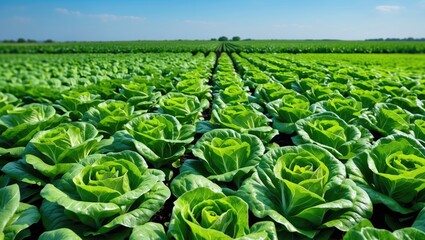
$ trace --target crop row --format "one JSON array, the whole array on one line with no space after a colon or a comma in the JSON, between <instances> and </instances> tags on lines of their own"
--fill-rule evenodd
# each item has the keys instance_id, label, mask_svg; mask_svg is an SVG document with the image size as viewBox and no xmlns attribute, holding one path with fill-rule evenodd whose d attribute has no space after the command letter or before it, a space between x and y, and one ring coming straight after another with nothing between
<instances>
[{"instance_id":1,"label":"crop row","mask_svg":"<svg viewBox=\"0 0 425 240\"><path fill-rule=\"evenodd\" d=\"M416 56L413 62L403 55L386 56L379 64L371 64L373 58L381 59L385 56L369 56L370 61L363 61L364 57L327 55L323 56L243 53L221 54L217 60L215 54L164 53L160 54L110 55L52 55L3 56L0 74L0 214L0 237L7 239L21 239L25 237L85 239L156 239L160 238L191 239L246 239L327 238L366 239L372 236L379 238L423 238L425 234L425 121L423 56Z\"/></svg>"},{"instance_id":2,"label":"crop row","mask_svg":"<svg viewBox=\"0 0 425 240\"><path fill-rule=\"evenodd\" d=\"M51 43L30 43L26 44L6 43L0 43L0 54L37 54L44 53L53 54L76 53L152 53L175 52L189 52L196 53L200 52L207 53L211 51L239 52L262 53L410 53L425 53L425 41L350 41L328 40L261 40L239 41L207 41L203 40L197 41L186 41L145 41L123 42L73 42Z\"/></svg>"}]
</instances>

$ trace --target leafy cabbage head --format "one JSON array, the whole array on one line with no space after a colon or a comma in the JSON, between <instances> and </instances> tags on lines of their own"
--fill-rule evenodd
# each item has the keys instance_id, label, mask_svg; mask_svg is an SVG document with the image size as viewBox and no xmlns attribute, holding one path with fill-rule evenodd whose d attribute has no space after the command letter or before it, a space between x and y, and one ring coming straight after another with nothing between
<instances>
[{"instance_id":1,"label":"leafy cabbage head","mask_svg":"<svg viewBox=\"0 0 425 240\"><path fill-rule=\"evenodd\" d=\"M202 115L202 111L209 107L209 103L207 99L202 99L200 102L197 97L192 95L188 95L181 93L170 92L166 95L160 98L159 104L160 108L159 109L159 113L169 114L177 118L181 124L194 124L198 120L199 120Z\"/></svg>"},{"instance_id":2,"label":"leafy cabbage head","mask_svg":"<svg viewBox=\"0 0 425 240\"><path fill-rule=\"evenodd\" d=\"M226 196L222 193L214 192L208 188L197 188L184 194L175 201L167 236L176 240L195 239L277 239L275 227L272 222L258 222L249 228L248 210L248 206L241 198L234 196Z\"/></svg>"},{"instance_id":3,"label":"leafy cabbage head","mask_svg":"<svg viewBox=\"0 0 425 240\"><path fill-rule=\"evenodd\" d=\"M357 126L348 124L334 113L328 112L316 114L296 122L296 129L298 135L292 138L295 144L313 143L326 149L339 159L348 159L363 151L365 149L369 148L370 142L372 135L367 130Z\"/></svg>"},{"instance_id":4,"label":"leafy cabbage head","mask_svg":"<svg viewBox=\"0 0 425 240\"><path fill-rule=\"evenodd\" d=\"M272 121L260 112L256 111L252 106L246 105L237 105L235 106L228 106L222 109L214 109L212 113L212 117L211 122L220 124L222 128L223 127L232 129L237 131L241 133L247 133L255 135L261 139L265 143L269 142L274 136L278 134L277 130L270 127L269 124Z\"/></svg>"},{"instance_id":5,"label":"leafy cabbage head","mask_svg":"<svg viewBox=\"0 0 425 240\"><path fill-rule=\"evenodd\" d=\"M77 120L81 118L85 112L89 110L91 106L95 106L102 102L99 95L86 92L71 91L67 95L63 94L62 98L57 101L60 107L62 107L65 112L69 112L72 119L76 119Z\"/></svg>"},{"instance_id":6,"label":"leafy cabbage head","mask_svg":"<svg viewBox=\"0 0 425 240\"><path fill-rule=\"evenodd\" d=\"M183 125L173 116L167 114L151 113L147 113L133 119L124 126L124 127L132 137L135 148L145 157L147 161L158 167L163 165L170 164L180 158L185 152L186 146L194 140L195 128L193 125Z\"/></svg>"},{"instance_id":7,"label":"leafy cabbage head","mask_svg":"<svg viewBox=\"0 0 425 240\"><path fill-rule=\"evenodd\" d=\"M192 150L193 154L200 160L188 159L185 161L180 169L180 174L172 181L171 188L174 195L179 196L185 192L193 189L204 183L208 186L214 185L211 181L215 182L220 185L226 186L226 188L237 188L241 185L242 181L250 175L259 161L260 157L265 151L263 144L259 138L253 135L247 134L240 134L233 130L229 129L216 129L204 134L197 142Z\"/></svg>"},{"instance_id":8,"label":"leafy cabbage head","mask_svg":"<svg viewBox=\"0 0 425 240\"><path fill-rule=\"evenodd\" d=\"M45 226L49 230L65 227L70 228L81 235L99 235L106 234L116 228L121 228L122 235L127 233L124 229L130 229L148 222L153 215L159 210L170 195L170 191L163 183L165 175L161 171L148 169L146 163L140 155L131 151L115 153L105 155L95 154L86 158L79 164L75 166L60 179L53 184L47 184L40 193L45 200L41 208L42 217ZM71 225L66 225L70 220L75 222Z\"/></svg>"},{"instance_id":9,"label":"leafy cabbage head","mask_svg":"<svg viewBox=\"0 0 425 240\"><path fill-rule=\"evenodd\" d=\"M347 162L348 172L351 178L360 186L366 190L375 204L381 203L385 205L393 211L405 214L419 210L425 207L425 180L423 176L425 175L425 149L421 143L409 136L400 134L395 134L378 140L370 152L364 152Z\"/></svg>"},{"instance_id":10,"label":"leafy cabbage head","mask_svg":"<svg viewBox=\"0 0 425 240\"><path fill-rule=\"evenodd\" d=\"M270 102L266 106L271 116L273 116L273 126L281 132L291 134L295 131L295 122L299 120L308 117L313 113L310 109L310 103L308 99L302 95L295 95L290 94L284 96L280 99Z\"/></svg>"},{"instance_id":11,"label":"leafy cabbage head","mask_svg":"<svg viewBox=\"0 0 425 240\"><path fill-rule=\"evenodd\" d=\"M259 218L270 218L275 222L277 229L284 232L283 236L318 238L328 229L336 228L342 231L347 231L362 219L370 216L372 211L372 204L367 194L350 180L346 178L345 166L324 148L310 144L284 147L271 150L263 156L253 175L242 183L242 187L237 191L237 195L244 199L249 205L254 215Z\"/></svg>"},{"instance_id":12,"label":"leafy cabbage head","mask_svg":"<svg viewBox=\"0 0 425 240\"><path fill-rule=\"evenodd\" d=\"M323 112L327 111L332 112L338 115L342 119L348 123L357 121L358 117L363 112L362 103L353 98L349 97L350 98L335 98L324 101L318 102L312 106L314 112Z\"/></svg>"},{"instance_id":13,"label":"leafy cabbage head","mask_svg":"<svg viewBox=\"0 0 425 240\"><path fill-rule=\"evenodd\" d=\"M267 103L281 98L286 95L291 94L296 94L296 92L291 89L286 89L283 85L278 82L269 82L271 83L266 83L258 86L255 91L254 94L258 100L263 101L261 102Z\"/></svg>"},{"instance_id":14,"label":"leafy cabbage head","mask_svg":"<svg viewBox=\"0 0 425 240\"><path fill-rule=\"evenodd\" d=\"M131 105L135 107L136 110L149 110L155 107L161 94L161 93L157 91L155 86L148 85L145 83L131 82L133 83L123 84L120 89L120 93L119 98L125 101Z\"/></svg>"},{"instance_id":15,"label":"leafy cabbage head","mask_svg":"<svg viewBox=\"0 0 425 240\"><path fill-rule=\"evenodd\" d=\"M375 90L354 89L350 91L351 96L362 103L362 106L366 108L371 109L375 106L376 103L380 103L384 102L388 99L388 95L376 90Z\"/></svg>"},{"instance_id":16,"label":"leafy cabbage head","mask_svg":"<svg viewBox=\"0 0 425 240\"><path fill-rule=\"evenodd\" d=\"M94 107L92 107L82 116L82 121L88 122L94 125L99 131L104 133L108 135L113 135L117 131L122 130L124 124L128 122L131 119L134 112L134 107L123 101L115 100L107 100Z\"/></svg>"},{"instance_id":17,"label":"leafy cabbage head","mask_svg":"<svg viewBox=\"0 0 425 240\"><path fill-rule=\"evenodd\" d=\"M190 95L194 95L200 99L210 99L211 97L211 87L207 84L206 84L204 80L197 78L193 78L191 79L186 79L181 81L177 83L175 87L177 90L179 92Z\"/></svg>"},{"instance_id":18,"label":"leafy cabbage head","mask_svg":"<svg viewBox=\"0 0 425 240\"><path fill-rule=\"evenodd\" d=\"M30 104L8 110L6 114L0 116L0 147L7 148L25 146L35 134L43 130L53 127L66 120L66 117L62 117L58 115L53 107L48 105L33 103L35 104Z\"/></svg>"},{"instance_id":19,"label":"leafy cabbage head","mask_svg":"<svg viewBox=\"0 0 425 240\"><path fill-rule=\"evenodd\" d=\"M7 163L2 170L12 177L28 183L42 185L65 173L79 162L90 154L95 151L102 137L98 135L98 132L94 126L88 123L79 122L62 124L54 128L40 132L35 135L27 145L24 152L24 158L18 161Z\"/></svg>"},{"instance_id":20,"label":"leafy cabbage head","mask_svg":"<svg viewBox=\"0 0 425 240\"><path fill-rule=\"evenodd\" d=\"M360 116L360 121L370 130L376 131L385 136L392 134L396 130L404 132L408 132L410 128L410 123L412 118L412 114L398 106L394 104L390 103L377 103L371 112L366 112Z\"/></svg>"},{"instance_id":21,"label":"leafy cabbage head","mask_svg":"<svg viewBox=\"0 0 425 240\"><path fill-rule=\"evenodd\" d=\"M226 106L227 105L233 105L246 104L249 102L248 95L249 95L246 90L242 87L235 85L231 85L222 90L221 89L217 95L215 95L214 104L214 108L221 108Z\"/></svg>"}]
</instances>

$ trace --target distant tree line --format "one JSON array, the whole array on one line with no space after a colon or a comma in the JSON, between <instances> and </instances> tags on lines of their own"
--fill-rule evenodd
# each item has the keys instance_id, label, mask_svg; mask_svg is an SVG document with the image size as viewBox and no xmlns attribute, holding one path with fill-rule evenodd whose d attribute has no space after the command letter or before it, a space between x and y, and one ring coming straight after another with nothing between
<instances>
[{"instance_id":1,"label":"distant tree line","mask_svg":"<svg viewBox=\"0 0 425 240\"><path fill-rule=\"evenodd\" d=\"M6 43L36 43L41 42L47 43L51 43L55 42L51 39L48 39L44 41L39 41L31 39L18 38L17 40L12 40L14 39L8 40L4 40L1 42Z\"/></svg>"},{"instance_id":2,"label":"distant tree line","mask_svg":"<svg viewBox=\"0 0 425 240\"><path fill-rule=\"evenodd\" d=\"M231 41L229 40L234 41L239 41L242 39L238 36L233 36L230 40L228 37L224 36L220 36L217 40L217 38L211 38L211 41Z\"/></svg>"},{"instance_id":3,"label":"distant tree line","mask_svg":"<svg viewBox=\"0 0 425 240\"><path fill-rule=\"evenodd\" d=\"M410 37L406 38L383 38L369 39L364 40L366 41L425 41L425 38L417 38Z\"/></svg>"}]
</instances>

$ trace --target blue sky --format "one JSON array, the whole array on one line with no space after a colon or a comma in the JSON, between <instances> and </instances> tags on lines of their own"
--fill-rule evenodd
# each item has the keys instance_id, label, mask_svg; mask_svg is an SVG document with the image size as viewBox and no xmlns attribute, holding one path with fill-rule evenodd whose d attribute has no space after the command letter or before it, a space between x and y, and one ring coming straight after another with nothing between
<instances>
[{"instance_id":1,"label":"blue sky","mask_svg":"<svg viewBox=\"0 0 425 240\"><path fill-rule=\"evenodd\" d=\"M261 39L355 39L398 37L425 37L425 0L289 0L168 0L123 0L119 1L105 0L0 0L0 39L16 39L20 37L39 40L52 39L59 41L141 40L186 39L208 39L222 36Z\"/></svg>"}]
</instances>

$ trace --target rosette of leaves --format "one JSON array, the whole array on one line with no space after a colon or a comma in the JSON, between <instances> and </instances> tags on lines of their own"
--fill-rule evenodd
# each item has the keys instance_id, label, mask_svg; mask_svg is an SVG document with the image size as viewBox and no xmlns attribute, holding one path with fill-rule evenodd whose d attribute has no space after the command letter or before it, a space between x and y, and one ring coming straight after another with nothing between
<instances>
[{"instance_id":1,"label":"rosette of leaves","mask_svg":"<svg viewBox=\"0 0 425 240\"><path fill-rule=\"evenodd\" d=\"M350 229L363 219L372 216L372 206L371 201L366 192L359 187L351 180L347 179L344 165L330 153L321 147L310 144L284 147L271 150L263 156L253 175L244 182L236 194L248 203L251 210L257 218L271 218L275 223L280 236L291 239L300 238L328 239L335 229L344 232Z\"/></svg>"},{"instance_id":2,"label":"rosette of leaves","mask_svg":"<svg viewBox=\"0 0 425 240\"><path fill-rule=\"evenodd\" d=\"M424 115L425 111L424 103L415 95L410 95L402 97L396 96L398 97L392 97L389 101L389 102L398 106L414 114L419 114Z\"/></svg>"},{"instance_id":3,"label":"rosette of leaves","mask_svg":"<svg viewBox=\"0 0 425 240\"><path fill-rule=\"evenodd\" d=\"M258 163L265 150L263 144L259 138L253 135L247 134L240 134L233 130L229 129L216 129L204 134L197 142L192 150L194 156L200 160L187 159L180 169L180 174L172 183L173 194L178 196L187 191L191 190L190 186L196 186L196 184L190 184L186 182L198 181L199 178L186 175L201 175L212 181L222 185L230 182L234 187L238 188L244 179L248 177Z\"/></svg>"},{"instance_id":4,"label":"rosette of leaves","mask_svg":"<svg viewBox=\"0 0 425 240\"><path fill-rule=\"evenodd\" d=\"M260 85L263 84L267 83L271 81L271 77L266 74L260 70L255 68L250 68L246 70L243 75L243 79L245 83L250 89L254 89Z\"/></svg>"},{"instance_id":5,"label":"rosette of leaves","mask_svg":"<svg viewBox=\"0 0 425 240\"><path fill-rule=\"evenodd\" d=\"M128 122L134 115L134 106L122 101L109 99L101 103L94 107L92 107L82 116L82 121L91 123L102 133L108 136L113 135L117 131L122 130L124 124Z\"/></svg>"},{"instance_id":6,"label":"rosette of leaves","mask_svg":"<svg viewBox=\"0 0 425 240\"><path fill-rule=\"evenodd\" d=\"M69 228L82 237L86 236L99 235L106 238L123 239L129 236L131 229L149 222L152 217L163 205L170 196L170 192L163 182L165 177L162 171L148 168L146 163L140 155L131 151L125 151L106 155L95 154L86 158L52 184L47 184L40 193L44 200L40 210L44 226L49 230L64 228Z\"/></svg>"},{"instance_id":7,"label":"rosette of leaves","mask_svg":"<svg viewBox=\"0 0 425 240\"><path fill-rule=\"evenodd\" d=\"M6 164L2 169L3 172L15 179L31 184L43 185L54 180L57 177L65 173L84 158L94 151L95 151L102 137L98 135L98 132L94 126L88 123L78 122L62 124L54 128L40 132L33 137L26 147L24 153L24 158L17 161Z\"/></svg>"},{"instance_id":8,"label":"rosette of leaves","mask_svg":"<svg viewBox=\"0 0 425 240\"><path fill-rule=\"evenodd\" d=\"M410 128L410 122L412 118L412 114L394 104L388 103L377 103L372 111L366 112L359 116L361 124L362 122L369 130L376 131L385 136L392 134L396 130L401 131L407 133Z\"/></svg>"},{"instance_id":9,"label":"rosette of leaves","mask_svg":"<svg viewBox=\"0 0 425 240\"><path fill-rule=\"evenodd\" d=\"M295 130L295 122L299 120L308 117L313 113L310 109L310 103L308 99L302 95L296 94L288 94L279 99L266 104L269 113L273 118L273 127L281 132L288 134L292 134Z\"/></svg>"},{"instance_id":10,"label":"rosette of leaves","mask_svg":"<svg viewBox=\"0 0 425 240\"><path fill-rule=\"evenodd\" d=\"M292 89L298 92L303 94L305 93L313 87L319 85L319 84L318 80L310 78L303 78L298 80L292 85Z\"/></svg>"},{"instance_id":11,"label":"rosette of leaves","mask_svg":"<svg viewBox=\"0 0 425 240\"><path fill-rule=\"evenodd\" d=\"M378 90L382 93L386 94L390 96L390 98L394 97L398 97L402 96L405 97L409 91L409 90L404 87L396 86L391 86L386 85L382 86L379 86Z\"/></svg>"},{"instance_id":12,"label":"rosette of leaves","mask_svg":"<svg viewBox=\"0 0 425 240\"><path fill-rule=\"evenodd\" d=\"M8 154L12 155L14 157L21 157L26 144L28 143L35 134L41 131L55 126L67 120L67 116L59 116L56 111L52 106L34 103L35 104L30 104L8 110L6 114L0 116L0 156Z\"/></svg>"},{"instance_id":13,"label":"rosette of leaves","mask_svg":"<svg viewBox=\"0 0 425 240\"><path fill-rule=\"evenodd\" d=\"M175 117L167 114L153 113L147 113L133 119L124 125L125 130L117 132L114 136L114 141L112 145L107 147L107 151L119 151L127 149L133 149L138 151L145 159L156 167L160 167L166 165L170 165L184 155L186 150L186 146L193 141L195 132L195 126L190 124L186 125L182 125Z\"/></svg>"},{"instance_id":14,"label":"rosette of leaves","mask_svg":"<svg viewBox=\"0 0 425 240\"><path fill-rule=\"evenodd\" d=\"M178 240L195 239L277 239L276 230L274 224L269 221L258 222L250 227L248 215L248 205L241 198L234 196L226 196L222 193L213 191L208 188L197 188L184 194L175 201L170 223L169 228L167 233L168 237Z\"/></svg>"},{"instance_id":15,"label":"rosette of leaves","mask_svg":"<svg viewBox=\"0 0 425 240\"><path fill-rule=\"evenodd\" d=\"M155 86L151 86L144 83L133 82L128 84L123 84L119 90L120 94L118 98L125 101L131 105L135 107L135 110L150 110L156 107L158 100L161 95L161 93L157 91Z\"/></svg>"},{"instance_id":16,"label":"rosette of leaves","mask_svg":"<svg viewBox=\"0 0 425 240\"><path fill-rule=\"evenodd\" d=\"M246 133L252 134L260 138L264 143L268 143L272 138L278 134L278 131L269 126L269 124L272 121L268 118L266 116L249 105L237 105L233 106L228 106L224 108L220 109L213 109L212 114L211 122L219 124L223 128L229 128L237 131L237 132L245 134Z\"/></svg>"},{"instance_id":17,"label":"rosette of leaves","mask_svg":"<svg viewBox=\"0 0 425 240\"><path fill-rule=\"evenodd\" d=\"M100 97L100 95L94 94L87 92L71 91L66 94L62 94L62 98L56 101L58 103L57 107L64 112L69 114L72 120L80 120L83 115L86 112L92 107L97 105L103 101Z\"/></svg>"},{"instance_id":18,"label":"rosette of leaves","mask_svg":"<svg viewBox=\"0 0 425 240\"><path fill-rule=\"evenodd\" d=\"M236 85L233 85L221 90L216 94L214 99L213 106L216 109L223 108L229 105L233 105L248 104L249 102L249 93L242 87L240 87Z\"/></svg>"},{"instance_id":19,"label":"rosette of leaves","mask_svg":"<svg viewBox=\"0 0 425 240\"><path fill-rule=\"evenodd\" d=\"M391 211L403 214L407 214L419 211L425 207L425 148L420 142L410 136L399 134L395 134L378 140L370 151L365 151L347 162L347 169L350 178L354 180L358 186L367 191L374 204L383 204L388 207Z\"/></svg>"},{"instance_id":20,"label":"rosette of leaves","mask_svg":"<svg viewBox=\"0 0 425 240\"><path fill-rule=\"evenodd\" d=\"M13 240L23 239L31 235L30 231L28 227L38 222L40 218L38 208L29 204L20 202L20 193L19 188L17 184L12 185L0 188L0 239Z\"/></svg>"},{"instance_id":21,"label":"rosette of leaves","mask_svg":"<svg viewBox=\"0 0 425 240\"><path fill-rule=\"evenodd\" d=\"M370 148L370 142L373 137L367 129L348 124L332 112L327 112L323 113L315 114L309 117L300 120L295 123L296 127L297 135L291 138L296 145L307 143L312 143L322 147L329 151L336 157L341 160L346 160L367 149Z\"/></svg>"},{"instance_id":22,"label":"rosette of leaves","mask_svg":"<svg viewBox=\"0 0 425 240\"><path fill-rule=\"evenodd\" d=\"M170 92L160 98L159 103L159 107L158 112L160 113L172 115L178 119L180 123L185 124L193 124L202 117L202 111L206 110L209 106L209 101L206 99L201 99L201 102L196 96L188 95L181 93Z\"/></svg>"},{"instance_id":23,"label":"rosette of leaves","mask_svg":"<svg viewBox=\"0 0 425 240\"><path fill-rule=\"evenodd\" d=\"M317 113L329 111L334 113L338 115L342 119L348 123L356 122L358 118L363 112L362 103L351 97L346 98L335 98L324 101L318 102L312 105L312 111Z\"/></svg>"},{"instance_id":24,"label":"rosette of leaves","mask_svg":"<svg viewBox=\"0 0 425 240\"><path fill-rule=\"evenodd\" d=\"M357 100L361 102L363 107L365 108L372 109L374 108L375 104L384 102L388 99L388 95L376 90L374 90L354 89L350 91L350 95Z\"/></svg>"},{"instance_id":25,"label":"rosette of leaves","mask_svg":"<svg viewBox=\"0 0 425 240\"><path fill-rule=\"evenodd\" d=\"M297 85L297 81L299 81L299 75L294 72L278 72L273 75L276 80L280 82L283 86L289 89L293 89L293 87Z\"/></svg>"},{"instance_id":26,"label":"rosette of leaves","mask_svg":"<svg viewBox=\"0 0 425 240\"><path fill-rule=\"evenodd\" d=\"M330 88L327 86L317 85L315 85L306 91L306 95L312 104L320 101L327 100L335 98L341 98L343 97L338 90L334 90Z\"/></svg>"},{"instance_id":27,"label":"rosette of leaves","mask_svg":"<svg viewBox=\"0 0 425 240\"><path fill-rule=\"evenodd\" d=\"M266 103L279 99L286 95L294 95L297 93L291 89L286 89L283 85L278 82L270 82L258 86L255 90L254 94L258 101Z\"/></svg>"},{"instance_id":28,"label":"rosette of leaves","mask_svg":"<svg viewBox=\"0 0 425 240\"><path fill-rule=\"evenodd\" d=\"M175 86L175 87L178 93L179 92L189 95L193 95L197 97L199 98L197 99L211 99L212 95L211 94L211 88L203 79L197 78L193 78L191 79L187 79L179 81Z\"/></svg>"},{"instance_id":29,"label":"rosette of leaves","mask_svg":"<svg viewBox=\"0 0 425 240\"><path fill-rule=\"evenodd\" d=\"M244 85L242 80L239 75L235 72L233 67L231 64L231 68L227 69L223 69L219 67L221 66L219 63L217 71L213 76L213 81L216 89L222 89L226 88L230 86L236 86L243 87Z\"/></svg>"},{"instance_id":30,"label":"rosette of leaves","mask_svg":"<svg viewBox=\"0 0 425 240\"><path fill-rule=\"evenodd\" d=\"M386 239L390 240L409 239L425 239L425 232L417 228L413 227L408 227L397 230L393 232L387 231L389 230L375 228L370 221L365 219L360 223L353 228L348 231L344 236L343 240L375 240Z\"/></svg>"},{"instance_id":31,"label":"rosette of leaves","mask_svg":"<svg viewBox=\"0 0 425 240\"><path fill-rule=\"evenodd\" d=\"M334 91L338 91L340 94L345 95L348 93L351 87L351 84L344 83L340 83L331 81L332 82L328 82L327 85L328 88Z\"/></svg>"},{"instance_id":32,"label":"rosette of leaves","mask_svg":"<svg viewBox=\"0 0 425 240\"><path fill-rule=\"evenodd\" d=\"M15 96L9 93L6 93L0 92L0 116L7 114L7 110L13 109L19 101L18 100Z\"/></svg>"}]
</instances>

